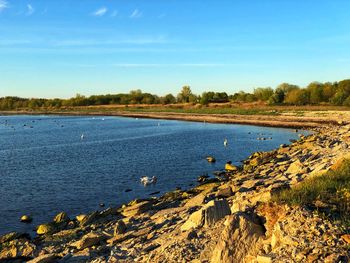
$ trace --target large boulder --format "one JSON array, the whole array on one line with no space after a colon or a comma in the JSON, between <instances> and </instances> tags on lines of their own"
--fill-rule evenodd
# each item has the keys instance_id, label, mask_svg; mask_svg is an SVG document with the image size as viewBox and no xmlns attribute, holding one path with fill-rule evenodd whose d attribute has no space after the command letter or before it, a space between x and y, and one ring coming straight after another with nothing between
<instances>
[{"instance_id":1,"label":"large boulder","mask_svg":"<svg viewBox=\"0 0 350 263\"><path fill-rule=\"evenodd\" d=\"M231 215L231 211L228 203L226 199L221 199L223 200L213 200L209 202L203 207L205 219L204 217L204 226L210 226L214 224L214 223L227 215Z\"/></svg>"},{"instance_id":2,"label":"large boulder","mask_svg":"<svg viewBox=\"0 0 350 263\"><path fill-rule=\"evenodd\" d=\"M208 227L212 225L219 220L227 215L231 214L230 208L228 203L226 199L221 199L223 200L213 200L209 202L199 210L191 214L188 220L181 226L181 230L184 231L203 226Z\"/></svg>"},{"instance_id":3,"label":"large boulder","mask_svg":"<svg viewBox=\"0 0 350 263\"><path fill-rule=\"evenodd\" d=\"M258 245L261 239L264 235L264 231L261 225L256 223L246 214L241 213L237 213L228 217L225 223L225 227L221 235L213 252L212 257L210 262L215 263L224 263L245 262L245 258L251 255L257 254L259 250L259 246Z\"/></svg>"}]
</instances>

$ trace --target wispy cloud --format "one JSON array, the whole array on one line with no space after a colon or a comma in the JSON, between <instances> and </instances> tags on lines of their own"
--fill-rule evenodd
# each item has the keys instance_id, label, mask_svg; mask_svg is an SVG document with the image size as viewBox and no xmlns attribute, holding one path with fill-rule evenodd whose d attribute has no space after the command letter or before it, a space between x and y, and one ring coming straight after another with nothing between
<instances>
[{"instance_id":1,"label":"wispy cloud","mask_svg":"<svg viewBox=\"0 0 350 263\"><path fill-rule=\"evenodd\" d=\"M162 67L223 67L232 66L235 64L230 64L210 63L180 63L168 64L148 63L120 63L118 64L113 64L112 66L116 67L127 68L143 68Z\"/></svg>"},{"instance_id":2,"label":"wispy cloud","mask_svg":"<svg viewBox=\"0 0 350 263\"><path fill-rule=\"evenodd\" d=\"M5 0L0 0L0 13L7 8L8 8L8 2Z\"/></svg>"},{"instance_id":3,"label":"wispy cloud","mask_svg":"<svg viewBox=\"0 0 350 263\"><path fill-rule=\"evenodd\" d=\"M143 45L156 44L160 44L167 43L167 40L165 36L159 35L161 36L147 36L143 37L127 38L122 39L102 40L80 39L61 40L53 42L52 45L55 46L67 47L96 46L123 45L124 44Z\"/></svg>"},{"instance_id":4,"label":"wispy cloud","mask_svg":"<svg viewBox=\"0 0 350 263\"><path fill-rule=\"evenodd\" d=\"M136 9L131 13L130 18L138 18L142 17L143 13L142 15L142 12L137 9Z\"/></svg>"},{"instance_id":5,"label":"wispy cloud","mask_svg":"<svg viewBox=\"0 0 350 263\"><path fill-rule=\"evenodd\" d=\"M107 13L108 9L106 7L102 7L98 9L94 12L93 13L94 16L99 16L97 17L103 16Z\"/></svg>"},{"instance_id":6,"label":"wispy cloud","mask_svg":"<svg viewBox=\"0 0 350 263\"><path fill-rule=\"evenodd\" d=\"M27 10L26 15L28 16L32 15L35 11L35 10L32 6L31 4L27 4Z\"/></svg>"}]
</instances>

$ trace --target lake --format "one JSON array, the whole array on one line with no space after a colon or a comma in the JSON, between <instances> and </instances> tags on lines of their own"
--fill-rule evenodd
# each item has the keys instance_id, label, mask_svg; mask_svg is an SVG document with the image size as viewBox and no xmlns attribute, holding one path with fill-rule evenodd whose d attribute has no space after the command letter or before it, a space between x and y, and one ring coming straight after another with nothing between
<instances>
[{"instance_id":1,"label":"lake","mask_svg":"<svg viewBox=\"0 0 350 263\"><path fill-rule=\"evenodd\" d=\"M197 184L197 177L204 174L210 174L214 171L222 170L226 161L230 160L237 165L255 151L267 151L276 148L281 144L288 143L290 139L298 139L298 134L291 129L272 128L242 125L197 123L192 122L95 116L81 117L55 116L0 116L0 234L12 231L22 231L31 232L38 224L50 221L58 212L66 211L71 218L77 214L100 210L99 204L103 202L107 206L116 206L136 198L150 197L150 193L160 191L160 195L177 187L185 189ZM158 180L157 185L144 186L139 182L142 176L157 176ZM20 223L19 218L24 214L30 214L33 218L33 224ZM204 157L213 155L218 161L214 164L208 163ZM271 140L257 140L257 137L271 137ZM226 148L223 142L226 137L229 142ZM133 191L125 192L126 188Z\"/></svg>"}]
</instances>

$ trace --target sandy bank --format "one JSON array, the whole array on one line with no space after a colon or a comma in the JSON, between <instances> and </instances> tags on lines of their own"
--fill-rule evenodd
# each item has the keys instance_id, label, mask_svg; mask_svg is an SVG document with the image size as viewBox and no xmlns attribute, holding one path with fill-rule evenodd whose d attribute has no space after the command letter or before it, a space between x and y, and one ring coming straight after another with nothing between
<instances>
[{"instance_id":1,"label":"sandy bank","mask_svg":"<svg viewBox=\"0 0 350 263\"><path fill-rule=\"evenodd\" d=\"M252 125L274 127L297 128L315 128L326 125L337 125L340 123L350 123L350 116L344 114L340 112L334 112L331 114L327 114L316 112L308 112L306 116L298 116L295 114L289 114L289 113L278 115L249 115L227 114L209 114L187 113L161 112L139 112L117 111L38 111L31 112L29 111L2 111L0 115L56 115L79 116L115 116L139 118L147 118L172 120L191 121L199 122L218 123L235 124Z\"/></svg>"}]
</instances>

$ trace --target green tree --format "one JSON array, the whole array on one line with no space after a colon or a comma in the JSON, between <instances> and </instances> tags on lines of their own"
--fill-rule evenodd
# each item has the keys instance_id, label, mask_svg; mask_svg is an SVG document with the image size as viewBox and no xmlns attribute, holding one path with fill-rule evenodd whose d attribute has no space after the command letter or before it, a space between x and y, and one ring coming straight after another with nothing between
<instances>
[{"instance_id":1,"label":"green tree","mask_svg":"<svg viewBox=\"0 0 350 263\"><path fill-rule=\"evenodd\" d=\"M322 83L316 82L311 82L307 87L307 89L310 95L310 103L313 104L319 104L319 103L324 101L323 92L324 85Z\"/></svg>"},{"instance_id":2,"label":"green tree","mask_svg":"<svg viewBox=\"0 0 350 263\"><path fill-rule=\"evenodd\" d=\"M270 98L274 93L273 89L269 87L265 88L255 88L253 93L254 95L257 99L258 100L264 101L268 101Z\"/></svg>"},{"instance_id":3,"label":"green tree","mask_svg":"<svg viewBox=\"0 0 350 263\"><path fill-rule=\"evenodd\" d=\"M190 99L193 94L192 93L190 86L183 86L181 91L177 96L178 103L179 102L186 103L190 102Z\"/></svg>"}]
</instances>

